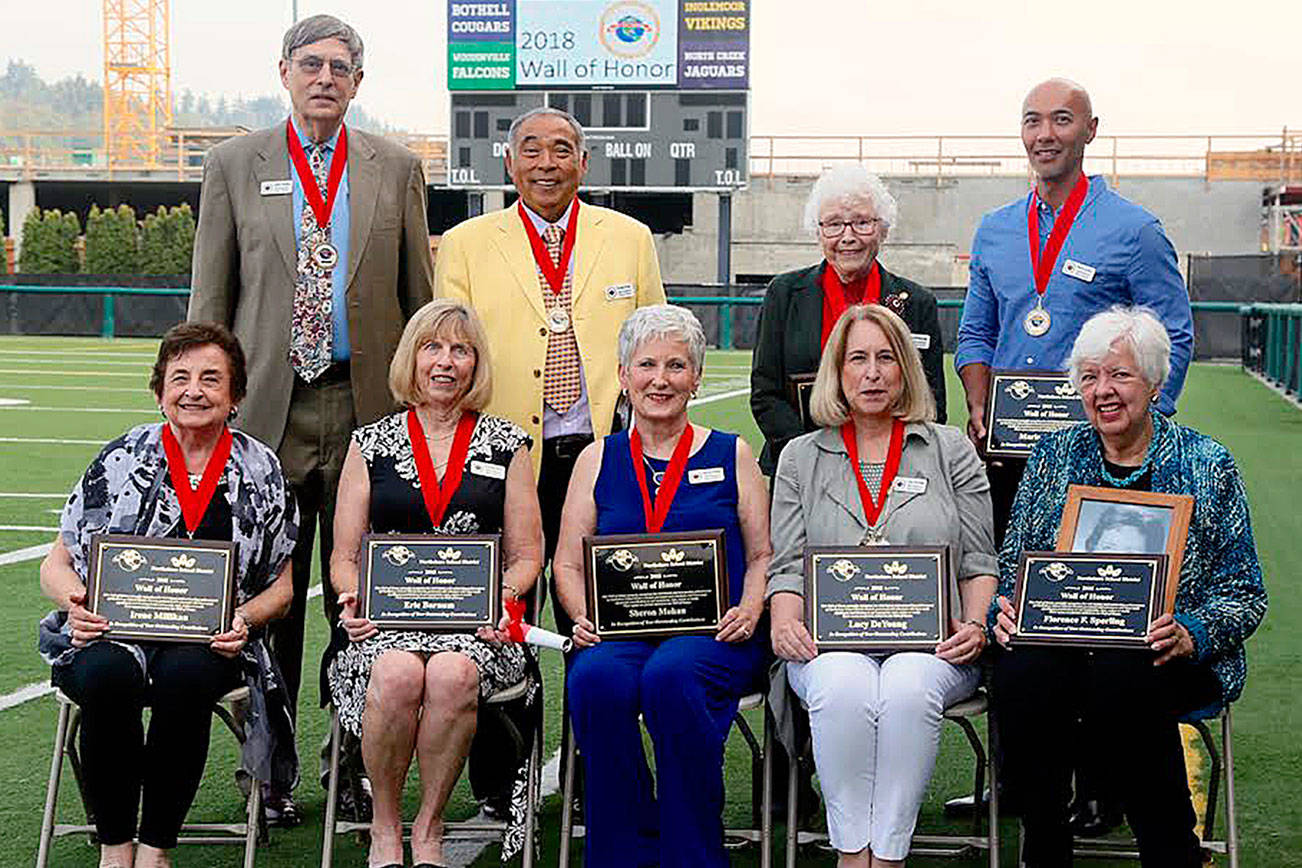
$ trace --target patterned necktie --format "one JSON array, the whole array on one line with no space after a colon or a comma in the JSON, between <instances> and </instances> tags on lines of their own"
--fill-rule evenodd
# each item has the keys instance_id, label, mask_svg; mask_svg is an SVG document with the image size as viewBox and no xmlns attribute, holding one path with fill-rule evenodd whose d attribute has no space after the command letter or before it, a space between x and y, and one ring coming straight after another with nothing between
<instances>
[{"instance_id":1,"label":"patterned necktie","mask_svg":"<svg viewBox=\"0 0 1302 868\"><path fill-rule=\"evenodd\" d=\"M305 201L300 224L300 239L297 250L297 269L294 292L289 360L294 371L305 381L310 382L322 374L332 362L333 267L324 267L322 263L331 263L331 257L322 257L316 252L331 242L331 230L328 222L324 227L319 227L312 208ZM325 156L325 145L309 142L306 147L309 165L324 198L326 189L328 165Z\"/></svg>"},{"instance_id":2,"label":"patterned necktie","mask_svg":"<svg viewBox=\"0 0 1302 868\"><path fill-rule=\"evenodd\" d=\"M565 415L581 395L581 379L580 357L571 319L565 332L548 331L548 340L544 374L543 400L558 413ZM560 293L553 293L541 269L537 269L545 308L561 307L568 314L571 309L571 269L566 269ZM554 265L560 263L564 230L558 225L552 224L544 229L542 236Z\"/></svg>"}]
</instances>

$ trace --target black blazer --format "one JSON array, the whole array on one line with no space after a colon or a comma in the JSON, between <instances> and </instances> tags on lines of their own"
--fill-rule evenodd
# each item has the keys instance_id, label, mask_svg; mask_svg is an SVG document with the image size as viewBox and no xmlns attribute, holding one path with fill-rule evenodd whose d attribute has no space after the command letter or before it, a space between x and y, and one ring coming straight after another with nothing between
<instances>
[{"instance_id":1,"label":"black blazer","mask_svg":"<svg viewBox=\"0 0 1302 868\"><path fill-rule=\"evenodd\" d=\"M789 376L816 373L821 355L823 293L821 283L825 261L811 267L778 275L768 286L761 311L752 364L750 404L754 418L766 440L759 462L764 473L772 476L781 450L790 439L807 432L789 389ZM880 265L882 302L900 315L915 336L927 336L929 343L920 353L926 378L935 398L938 423L947 421L942 341L935 295L918 284L892 274Z\"/></svg>"}]
</instances>

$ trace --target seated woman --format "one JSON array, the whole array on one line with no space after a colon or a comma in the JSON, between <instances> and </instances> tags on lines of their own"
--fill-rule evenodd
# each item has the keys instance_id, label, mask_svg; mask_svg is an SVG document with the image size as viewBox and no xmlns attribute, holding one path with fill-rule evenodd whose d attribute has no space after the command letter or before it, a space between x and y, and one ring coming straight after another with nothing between
<instances>
[{"instance_id":1,"label":"seated woman","mask_svg":"<svg viewBox=\"0 0 1302 868\"><path fill-rule=\"evenodd\" d=\"M944 422L946 410L943 346L936 299L925 287L887 271L878 261L879 252L897 218L897 202L879 179L857 164L830 167L816 180L805 207L804 227L818 235L824 257L820 264L775 276L765 293L752 365L750 408L765 440L760 463L765 473L771 476L786 442L817 427L811 420L804 425L789 382L792 375L814 375L833 326L848 305L878 303L887 306L905 321L920 352L927 385L933 394L937 421Z\"/></svg>"},{"instance_id":2,"label":"seated woman","mask_svg":"<svg viewBox=\"0 0 1302 868\"><path fill-rule=\"evenodd\" d=\"M1088 423L1043 437L1033 450L1015 499L1008 533L1000 557L1000 596L990 612L997 640L1006 646L1015 629L1011 596L1021 552L1054 549L1070 484L1192 495L1194 504L1172 616L1164 614L1149 625L1147 639L1154 652L1026 646L997 656L993 684L1003 744L1005 791L1020 810L1025 832L1025 863L1030 867L1070 865L1072 842L1068 821L1073 751L1062 749L1061 736L1079 718L1083 737L1093 739L1101 782L1121 803L1146 866L1195 866L1202 865L1177 723L1180 714L1228 703L1239 697L1246 677L1244 643L1266 613L1266 595L1252 534L1244 486L1232 457L1222 444L1162 416L1153 406L1170 368L1170 340L1159 320L1146 309L1116 307L1091 317L1080 330L1069 361L1071 379L1082 395Z\"/></svg>"},{"instance_id":3,"label":"seated woman","mask_svg":"<svg viewBox=\"0 0 1302 868\"><path fill-rule=\"evenodd\" d=\"M569 707L585 774L586 864L590 868L641 868L645 866L727 866L722 827L724 744L741 697L755 690L767 662L766 641L757 631L763 607L763 579L770 555L765 491L759 469L747 444L736 436L689 423L686 405L701 383L705 345L702 327L691 312L678 306L658 305L637 309L624 323L618 336L619 380L631 406L633 427L590 445L579 455L566 499L554 567L559 600L574 620L573 638L579 649L570 661L567 684ZM600 641L586 612L582 542L584 535L691 531L719 528L725 532L730 605L715 635L682 635L660 640ZM643 748L638 716L642 715L654 746L657 780L653 783Z\"/></svg>"},{"instance_id":4,"label":"seated woman","mask_svg":"<svg viewBox=\"0 0 1302 868\"><path fill-rule=\"evenodd\" d=\"M389 385L395 400L409 408L354 431L338 488L331 572L343 608L342 623L351 641L328 669L332 696L343 726L361 739L363 761L372 785L373 809L369 866L403 865L401 793L414 752L420 770L422 798L411 836L413 861L420 867L442 863L442 811L464 764L475 731L478 701L525 678L526 660L522 645L501 643L505 634L482 627L477 635L376 628L368 619L357 617L359 561L363 533L502 534L503 599L517 598L531 587L541 567L542 541L539 509L528 452L530 438L514 423L479 412L489 401L492 388L491 363L482 327L472 310L456 302L435 299L416 312L406 326L390 366ZM523 789L511 812L512 830L504 847L504 860L519 848L523 826Z\"/></svg>"},{"instance_id":5,"label":"seated woman","mask_svg":"<svg viewBox=\"0 0 1302 868\"><path fill-rule=\"evenodd\" d=\"M980 679L975 662L988 642L983 619L995 588L992 518L987 481L980 461L963 431L933 423L933 399L907 324L884 306L866 305L850 307L832 330L821 358L810 407L821 430L794 439L783 452L774 478L772 512L774 552L768 584L773 650L785 663L776 669L770 699L787 750L796 748L787 685L809 713L815 763L827 808L828 835L842 866L900 866L908 853L919 807L934 766L944 708L973 694ZM951 563L951 636L936 645L933 653L903 651L889 654L832 651L818 654L804 619L803 553L806 546L859 545L948 546Z\"/></svg>"},{"instance_id":6,"label":"seated woman","mask_svg":"<svg viewBox=\"0 0 1302 868\"><path fill-rule=\"evenodd\" d=\"M228 425L247 389L245 358L237 339L222 325L185 322L170 329L162 339L149 383L166 421L138 426L105 446L75 487L63 511L60 534L40 568L42 590L62 612L41 622L40 651L53 668L51 681L81 707L80 747L84 794L95 819L102 868L165 867L205 768L213 704L225 693L245 683L254 692L242 767L261 780L291 785L296 778L292 731L279 675L261 638L265 624L287 613L292 595L290 557L297 534L296 506L272 449ZM236 607L230 630L203 644L127 642L104 637L109 621L84 607L92 535L109 533L233 542L236 546ZM147 735L141 723L144 707L152 709Z\"/></svg>"}]
</instances>

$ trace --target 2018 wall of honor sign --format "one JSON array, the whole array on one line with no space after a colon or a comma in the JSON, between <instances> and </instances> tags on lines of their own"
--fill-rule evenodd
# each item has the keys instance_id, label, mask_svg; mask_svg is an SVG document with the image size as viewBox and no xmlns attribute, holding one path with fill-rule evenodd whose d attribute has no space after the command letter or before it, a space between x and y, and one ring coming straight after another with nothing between
<instances>
[{"instance_id":1,"label":"2018 wall of honor sign","mask_svg":"<svg viewBox=\"0 0 1302 868\"><path fill-rule=\"evenodd\" d=\"M504 90L567 87L712 89L747 89L749 62L749 0L503 0L480 2L451 1L448 10L448 90Z\"/></svg>"}]
</instances>

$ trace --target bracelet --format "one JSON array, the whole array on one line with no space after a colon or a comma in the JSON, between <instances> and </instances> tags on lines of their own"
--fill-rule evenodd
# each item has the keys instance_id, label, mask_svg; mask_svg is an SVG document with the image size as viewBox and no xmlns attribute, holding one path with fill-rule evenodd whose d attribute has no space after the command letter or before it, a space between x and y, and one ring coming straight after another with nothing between
<instances>
[{"instance_id":1,"label":"bracelet","mask_svg":"<svg viewBox=\"0 0 1302 868\"><path fill-rule=\"evenodd\" d=\"M519 599L521 596L521 592L512 584L508 582L503 582L502 585L504 591L509 591L512 599Z\"/></svg>"},{"instance_id":2,"label":"bracelet","mask_svg":"<svg viewBox=\"0 0 1302 868\"><path fill-rule=\"evenodd\" d=\"M976 619L969 619L962 622L964 624L969 624L978 627L983 638L983 647L989 643L990 639L990 632L987 624Z\"/></svg>"}]
</instances>

